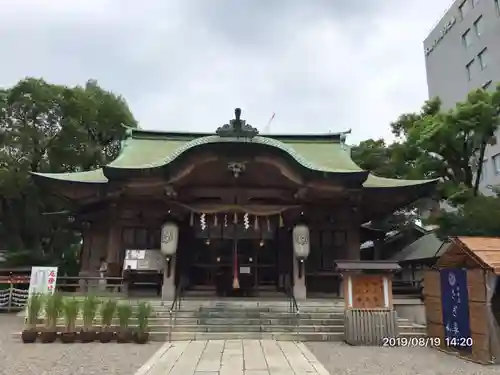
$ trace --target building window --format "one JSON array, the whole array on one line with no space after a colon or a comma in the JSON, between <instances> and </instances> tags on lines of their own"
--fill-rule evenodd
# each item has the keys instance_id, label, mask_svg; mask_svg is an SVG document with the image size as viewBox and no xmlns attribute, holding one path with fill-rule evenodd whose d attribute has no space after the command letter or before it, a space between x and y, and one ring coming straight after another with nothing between
<instances>
[{"instance_id":1,"label":"building window","mask_svg":"<svg viewBox=\"0 0 500 375\"><path fill-rule=\"evenodd\" d=\"M492 159L493 163L493 168L496 175L500 174L500 154L496 154Z\"/></svg>"},{"instance_id":2,"label":"building window","mask_svg":"<svg viewBox=\"0 0 500 375\"><path fill-rule=\"evenodd\" d=\"M487 67L488 63L488 53L487 48L484 48L478 55L478 57L481 70L485 69Z\"/></svg>"},{"instance_id":3,"label":"building window","mask_svg":"<svg viewBox=\"0 0 500 375\"><path fill-rule=\"evenodd\" d=\"M472 5L471 1L473 0L465 0L459 7L460 15L462 19L466 16L466 14L472 9Z\"/></svg>"},{"instance_id":4,"label":"building window","mask_svg":"<svg viewBox=\"0 0 500 375\"><path fill-rule=\"evenodd\" d=\"M472 76L472 71L474 64L474 60L472 60L466 65L466 69L468 80L471 80Z\"/></svg>"},{"instance_id":5,"label":"building window","mask_svg":"<svg viewBox=\"0 0 500 375\"><path fill-rule=\"evenodd\" d=\"M479 38L483 32L484 26L484 24L482 16L481 16L474 22L474 27L475 33Z\"/></svg>"},{"instance_id":6,"label":"building window","mask_svg":"<svg viewBox=\"0 0 500 375\"><path fill-rule=\"evenodd\" d=\"M462 42L465 48L467 48L471 46L472 44L472 37L470 29L469 29L463 34L462 35Z\"/></svg>"}]
</instances>

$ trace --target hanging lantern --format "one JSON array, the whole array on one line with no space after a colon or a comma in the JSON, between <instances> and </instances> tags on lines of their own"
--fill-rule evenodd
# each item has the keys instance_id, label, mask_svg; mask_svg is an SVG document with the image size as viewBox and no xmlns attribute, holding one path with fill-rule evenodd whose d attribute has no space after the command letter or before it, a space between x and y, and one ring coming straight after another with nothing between
<instances>
[{"instance_id":1,"label":"hanging lantern","mask_svg":"<svg viewBox=\"0 0 500 375\"><path fill-rule=\"evenodd\" d=\"M302 224L298 224L293 229L293 239L294 251L297 258L304 259L308 257L310 250L310 235L308 226Z\"/></svg>"},{"instance_id":2,"label":"hanging lantern","mask_svg":"<svg viewBox=\"0 0 500 375\"><path fill-rule=\"evenodd\" d=\"M172 222L167 222L162 226L161 233L161 253L168 257L175 255L177 249L178 243L178 227L176 223Z\"/></svg>"}]
</instances>

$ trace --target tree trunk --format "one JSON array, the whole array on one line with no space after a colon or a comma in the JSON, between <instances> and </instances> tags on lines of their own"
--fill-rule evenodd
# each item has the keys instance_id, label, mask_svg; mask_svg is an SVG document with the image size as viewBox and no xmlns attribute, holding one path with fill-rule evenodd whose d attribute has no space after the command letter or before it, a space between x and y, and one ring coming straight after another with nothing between
<instances>
[{"instance_id":1,"label":"tree trunk","mask_svg":"<svg viewBox=\"0 0 500 375\"><path fill-rule=\"evenodd\" d=\"M483 161L485 153L487 142L483 138L482 143L480 149L479 157L479 161L477 171L476 178L473 190L473 196L477 196L479 191L479 186L482 174L483 165Z\"/></svg>"}]
</instances>

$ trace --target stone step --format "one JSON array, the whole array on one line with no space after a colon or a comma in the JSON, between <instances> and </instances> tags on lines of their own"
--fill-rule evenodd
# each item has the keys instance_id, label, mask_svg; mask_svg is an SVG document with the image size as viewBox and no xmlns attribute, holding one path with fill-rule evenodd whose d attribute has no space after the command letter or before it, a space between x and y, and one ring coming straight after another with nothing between
<instances>
[{"instance_id":1,"label":"stone step","mask_svg":"<svg viewBox=\"0 0 500 375\"><path fill-rule=\"evenodd\" d=\"M328 326L316 326L310 325L297 327L296 325L218 325L197 325L176 325L171 328L175 332L212 332L216 333L221 332L269 332L274 333L296 331L297 329L303 332L344 332L344 325Z\"/></svg>"},{"instance_id":2,"label":"stone step","mask_svg":"<svg viewBox=\"0 0 500 375\"><path fill-rule=\"evenodd\" d=\"M264 332L172 332L171 341L200 340L219 340L242 339L270 340L287 341L342 341L344 336L343 332L335 333L335 332L293 333L288 333L282 332L278 333ZM150 335L151 340L156 341L169 341L169 336L168 331L164 333L155 333Z\"/></svg>"},{"instance_id":3,"label":"stone step","mask_svg":"<svg viewBox=\"0 0 500 375\"><path fill-rule=\"evenodd\" d=\"M226 318L217 318L181 317L174 317L171 319L168 317L149 317L149 325L163 325L168 326L171 321L173 325L193 325L197 324L218 325L286 325L291 323L296 324L296 316L288 317L288 316L276 318L242 318L238 316L234 316ZM321 326L344 325L344 317L324 319L305 318L299 317L299 324L302 326ZM424 327L424 326L415 325L407 319L398 319L398 325ZM129 324L137 324L137 319L132 317ZM64 325L64 318L58 318L58 324ZM82 325L83 321L81 318L76 321L77 325ZM95 319L94 324L99 325L101 319ZM114 318L112 323L118 325L118 319Z\"/></svg>"},{"instance_id":4,"label":"stone step","mask_svg":"<svg viewBox=\"0 0 500 375\"><path fill-rule=\"evenodd\" d=\"M233 312L214 312L206 313L205 312L195 315L199 319L210 319L215 318L224 319L237 317L243 319L247 318L252 319L272 319L287 318L312 319L336 319L343 318L345 314L319 313L301 313L297 314L293 313L273 312L256 313L246 312L237 313Z\"/></svg>"}]
</instances>

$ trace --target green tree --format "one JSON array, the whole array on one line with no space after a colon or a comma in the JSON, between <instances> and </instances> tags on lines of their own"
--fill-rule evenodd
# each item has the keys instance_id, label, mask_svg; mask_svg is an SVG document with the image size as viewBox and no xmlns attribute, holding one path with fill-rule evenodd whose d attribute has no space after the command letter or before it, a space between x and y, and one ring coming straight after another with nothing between
<instances>
[{"instance_id":1,"label":"green tree","mask_svg":"<svg viewBox=\"0 0 500 375\"><path fill-rule=\"evenodd\" d=\"M479 195L472 197L462 205L459 206L456 211L450 212L443 212L434 220L439 228L437 232L441 238L445 238L449 236L487 236L500 237L500 198L496 197L490 197Z\"/></svg>"},{"instance_id":2,"label":"green tree","mask_svg":"<svg viewBox=\"0 0 500 375\"><path fill-rule=\"evenodd\" d=\"M103 89L94 81L88 81L85 86L70 87L50 84L41 79L27 78L10 88L0 90L0 175L0 236L14 253L17 263L22 263L24 259L36 259L37 263L44 259L57 258L79 240L73 231L67 228L65 217L43 214L61 209L60 202L35 186L28 172L70 172L94 169L116 157L120 148L120 142L125 136L126 127L136 127L137 123L123 98Z\"/></svg>"},{"instance_id":3,"label":"green tree","mask_svg":"<svg viewBox=\"0 0 500 375\"><path fill-rule=\"evenodd\" d=\"M353 159L362 167L384 177L415 179L428 178L437 178L441 181L438 187L437 199L444 199L457 207L458 211L444 213L436 219L443 228L441 233L457 233L464 229L461 234L482 233L492 233L490 229L480 231L481 224L492 220L493 210L489 215L486 207L497 202L500 198L487 198L481 197L478 190L485 150L499 125L500 103L500 84L495 91L489 92L481 89L470 92L465 101L448 110L443 110L439 99L428 100L418 113L402 114L390 127L398 140L388 146L381 140L367 140L352 148ZM402 212L404 217L409 212L415 212L413 206ZM386 221L394 222L398 215L393 215ZM485 209L473 209L475 204Z\"/></svg>"},{"instance_id":4,"label":"green tree","mask_svg":"<svg viewBox=\"0 0 500 375\"><path fill-rule=\"evenodd\" d=\"M420 113L403 115L392 125L393 133L401 139L408 157L407 163L412 164L416 172L426 177L440 178L442 182L441 187L442 196L451 200L462 198L457 202L463 202L469 195L478 195L478 190L485 150L499 125L500 101L500 85L492 93L482 89L476 90L470 93L465 101L457 104L453 109L446 111L441 110L440 100L436 99L426 102Z\"/></svg>"}]
</instances>

